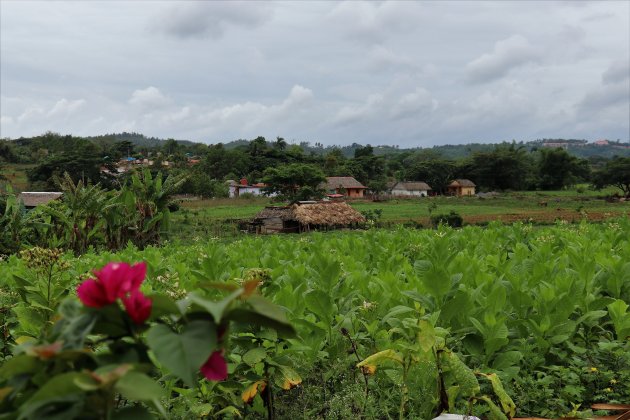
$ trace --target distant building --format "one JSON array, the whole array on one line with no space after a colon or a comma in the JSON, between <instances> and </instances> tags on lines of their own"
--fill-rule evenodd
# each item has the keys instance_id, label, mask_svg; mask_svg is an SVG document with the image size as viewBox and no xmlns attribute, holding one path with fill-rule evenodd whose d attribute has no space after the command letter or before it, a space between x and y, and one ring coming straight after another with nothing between
<instances>
[{"instance_id":1,"label":"distant building","mask_svg":"<svg viewBox=\"0 0 630 420\"><path fill-rule=\"evenodd\" d=\"M23 192L18 195L18 200L21 200L25 208L33 208L39 205L46 204L54 200L58 199L62 196L62 192Z\"/></svg>"},{"instance_id":2,"label":"distant building","mask_svg":"<svg viewBox=\"0 0 630 420\"><path fill-rule=\"evenodd\" d=\"M471 181L467 179L456 179L449 184L447 188L449 194L457 196L471 196L475 195L475 189L476 185Z\"/></svg>"},{"instance_id":3,"label":"distant building","mask_svg":"<svg viewBox=\"0 0 630 420\"><path fill-rule=\"evenodd\" d=\"M272 197L276 195L275 193L267 194L264 193L263 189L267 187L267 185L263 183L257 183L249 186L247 179L244 178L238 183L232 180L227 181L229 186L229 198L236 198L241 196L244 194L250 194L255 196L259 196L266 195Z\"/></svg>"},{"instance_id":4,"label":"distant building","mask_svg":"<svg viewBox=\"0 0 630 420\"><path fill-rule=\"evenodd\" d=\"M364 186L353 177L327 177L326 182L323 186L323 188L329 196L342 195L348 198L362 198L367 187Z\"/></svg>"},{"instance_id":5,"label":"distant building","mask_svg":"<svg viewBox=\"0 0 630 420\"><path fill-rule=\"evenodd\" d=\"M545 142L541 145L544 147L553 148L557 148L568 149L569 145L569 143L561 142Z\"/></svg>"},{"instance_id":6,"label":"distant building","mask_svg":"<svg viewBox=\"0 0 630 420\"><path fill-rule=\"evenodd\" d=\"M429 185L424 182L397 182L392 188L390 194L393 196L409 196L426 197L431 189Z\"/></svg>"},{"instance_id":7,"label":"distant building","mask_svg":"<svg viewBox=\"0 0 630 420\"><path fill-rule=\"evenodd\" d=\"M257 214L254 218L252 225L256 233L266 234L271 233L278 233L305 232L313 230L325 230L351 227L366 221L363 215L344 202L298 202L289 206L273 207L267 207Z\"/></svg>"},{"instance_id":8,"label":"distant building","mask_svg":"<svg viewBox=\"0 0 630 420\"><path fill-rule=\"evenodd\" d=\"M594 142L593 144L597 146L605 146L609 145L609 141L605 139L601 139Z\"/></svg>"}]
</instances>

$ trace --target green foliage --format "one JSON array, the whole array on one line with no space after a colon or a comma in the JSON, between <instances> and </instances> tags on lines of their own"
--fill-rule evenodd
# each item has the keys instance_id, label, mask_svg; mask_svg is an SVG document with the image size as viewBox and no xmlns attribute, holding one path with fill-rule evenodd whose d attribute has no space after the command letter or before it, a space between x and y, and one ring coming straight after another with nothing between
<instances>
[{"instance_id":1,"label":"green foliage","mask_svg":"<svg viewBox=\"0 0 630 420\"><path fill-rule=\"evenodd\" d=\"M83 306L73 298L68 298L60 305L57 321L41 328L36 339L21 342L13 348L12 356L0 366L0 415L9 418L128 418L168 418L162 400L173 393L184 394L207 387L207 381L199 379L199 371L210 360L209 356L225 347L230 326L241 329L260 324L258 318L273 318L281 330L294 332L281 311L256 293L257 279L255 283L246 283L216 305L211 299L196 295L193 303L187 298L174 302L164 295L150 294L152 314L148 321L131 321L128 307L115 303L98 307ZM50 270L51 259L56 261L58 254L38 251L28 257L30 267L35 271ZM42 308L42 294L31 286L25 286L21 294L28 305ZM299 377L289 366L274 364L284 381L297 386ZM197 405L208 405L209 395L205 393L195 398ZM217 312L209 313L206 308L220 308L222 323L215 324ZM225 412L229 407L218 409L211 405L206 414ZM266 337L279 337L273 328L260 333ZM239 321L236 312L248 310L248 318ZM19 313L18 329L24 320ZM232 406L232 413L239 414L238 410ZM221 356L218 363L226 365Z\"/></svg>"},{"instance_id":2,"label":"green foliage","mask_svg":"<svg viewBox=\"0 0 630 420\"><path fill-rule=\"evenodd\" d=\"M270 391L274 416L303 418L344 416L394 418L402 413L409 418L431 418L439 409L501 419L501 415L558 417L584 415L592 402L627 402L630 366L627 329L630 284L627 280L630 220L623 218L607 223L537 227L521 224L453 229L443 226L437 230L372 230L296 236L240 237L235 240L203 240L189 245L169 244L162 248L129 246L118 251L115 258L129 262L144 258L150 266L145 289L161 309L150 322L168 329L176 344L187 334L178 311L186 311L188 322L202 320L216 326L228 321L245 325L228 330L225 357L230 366L230 380L217 384L200 381L194 390L185 386L182 378L189 355L180 352L178 368L164 354L154 360L165 369L159 373L132 369L156 380L166 391L163 401L171 417L216 416L220 410L253 418L268 416ZM76 259L66 254L74 273L83 273L112 259L114 254L89 252ZM78 317L63 329L99 331L124 325L118 321L90 326L91 317ZM13 256L0 265L0 278L10 278L24 270L24 262ZM246 289L255 284L262 295L241 299ZM17 315L9 309L8 333L17 329ZM296 328L295 336L280 334L289 322ZM286 380L298 381L302 384L291 389L283 389ZM120 312L112 310L108 320L125 319ZM31 362L13 365L14 372L29 368ZM195 292L178 305L167 301L181 298ZM75 346L83 346L79 334L74 334ZM158 413L144 402L138 403L147 410ZM246 390L252 401L243 402ZM6 295L5 301L20 299Z\"/></svg>"},{"instance_id":3,"label":"green foliage","mask_svg":"<svg viewBox=\"0 0 630 420\"><path fill-rule=\"evenodd\" d=\"M440 214L431 216L431 222L434 227L437 227L442 224L448 226L456 228L463 226L463 218L457 212L453 211L447 214Z\"/></svg>"},{"instance_id":4,"label":"green foliage","mask_svg":"<svg viewBox=\"0 0 630 420\"><path fill-rule=\"evenodd\" d=\"M602 188L611 185L619 188L626 197L630 197L630 157L614 157L613 159L606 163L605 167L594 175L594 181L593 183L596 188Z\"/></svg>"},{"instance_id":5,"label":"green foliage","mask_svg":"<svg viewBox=\"0 0 630 420\"><path fill-rule=\"evenodd\" d=\"M571 155L565 150L560 148L544 148L539 150L539 160L537 165L539 182L539 187L544 190L558 190L574 184L579 180L585 180L589 178L590 172L587 161Z\"/></svg>"},{"instance_id":6,"label":"green foliage","mask_svg":"<svg viewBox=\"0 0 630 420\"><path fill-rule=\"evenodd\" d=\"M278 194L280 198L290 201L301 200L308 200L324 196L319 186L325 181L325 177L322 171L318 168L312 165L296 164L291 164L273 168L269 168L264 171L263 182L269 185L265 190L269 193L274 193Z\"/></svg>"}]
</instances>

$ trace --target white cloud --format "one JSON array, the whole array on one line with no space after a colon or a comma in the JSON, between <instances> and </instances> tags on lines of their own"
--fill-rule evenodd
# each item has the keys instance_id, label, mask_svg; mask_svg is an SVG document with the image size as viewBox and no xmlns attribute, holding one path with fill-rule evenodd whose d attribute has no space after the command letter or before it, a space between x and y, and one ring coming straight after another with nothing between
<instances>
[{"instance_id":1,"label":"white cloud","mask_svg":"<svg viewBox=\"0 0 630 420\"><path fill-rule=\"evenodd\" d=\"M129 104L134 105L145 108L161 107L169 103L168 98L163 95L160 90L152 86L147 87L149 88L143 89L135 90L129 100Z\"/></svg>"},{"instance_id":2,"label":"white cloud","mask_svg":"<svg viewBox=\"0 0 630 420\"><path fill-rule=\"evenodd\" d=\"M72 100L68 100L65 98L60 99L62 100L57 101L47 114L47 117L63 117L71 115L75 113L83 107L86 103L85 99Z\"/></svg>"},{"instance_id":3,"label":"white cloud","mask_svg":"<svg viewBox=\"0 0 630 420\"><path fill-rule=\"evenodd\" d=\"M506 39L495 42L493 52L485 54L473 60L466 65L466 75L468 80L474 82L486 82L503 77L511 70L525 64L537 61L540 59L541 54L540 50L532 46L526 38L521 35L514 35Z\"/></svg>"},{"instance_id":4,"label":"white cloud","mask_svg":"<svg viewBox=\"0 0 630 420\"><path fill-rule=\"evenodd\" d=\"M44 111L41 107L35 106L28 108L21 113L17 118L17 123L22 123L36 118L43 115Z\"/></svg>"}]
</instances>

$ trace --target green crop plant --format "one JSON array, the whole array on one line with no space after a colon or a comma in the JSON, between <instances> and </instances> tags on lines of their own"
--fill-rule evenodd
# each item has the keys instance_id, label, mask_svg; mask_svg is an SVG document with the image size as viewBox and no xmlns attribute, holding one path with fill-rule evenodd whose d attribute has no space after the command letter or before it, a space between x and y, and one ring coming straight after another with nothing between
<instances>
[{"instance_id":1,"label":"green crop plant","mask_svg":"<svg viewBox=\"0 0 630 420\"><path fill-rule=\"evenodd\" d=\"M149 264L144 292L164 294L175 300L190 293L218 302L225 293L210 286L214 283L242 284L256 273L265 279L259 289L273 303L281 307L297 333L292 338L256 340L244 334L263 332L259 330L232 331L234 351L225 355L236 375L233 381L204 385L180 395L176 390L171 407L173 415L208 415L224 409L246 412L254 418L267 416L263 397L254 397L253 406L245 407L241 397L248 388L268 377L273 388L273 406L276 417L332 417L397 418L401 407L403 365L389 358L372 374L355 366L382 350L393 350L404 360L414 360L407 346L418 346L417 333L430 324L437 336L444 338L444 355L433 358L421 376L419 362L408 363L404 412L410 417L429 418L442 401L436 387L440 361L447 394L456 410L465 412L472 397L461 390L455 395L458 380L447 368L447 354L455 354L475 375L481 389L473 401L476 413L490 412L484 395L506 413L488 375L495 373L516 406L516 416L561 417L569 414L588 415L590 403L627 402L630 396L627 384L630 370L628 331L630 295L630 219L621 218L598 224L585 223L544 226L492 223L484 228L469 226L454 230L444 225L435 230L398 229L319 233L304 235L242 236L232 239L205 237L190 241L138 246L125 241L117 251L86 252L80 258L66 255L72 274L81 275L112 260L131 262L143 259ZM268 371L242 362L242 357L254 347L264 347L267 359L294 369L303 382L288 392L280 389L268 364ZM14 274L21 275L24 262L14 256L0 263L0 286L9 291ZM15 304L7 294L5 307ZM286 363L278 362L277 357L288 358ZM254 389L260 395L260 383ZM171 383L168 377L161 384Z\"/></svg>"}]
</instances>

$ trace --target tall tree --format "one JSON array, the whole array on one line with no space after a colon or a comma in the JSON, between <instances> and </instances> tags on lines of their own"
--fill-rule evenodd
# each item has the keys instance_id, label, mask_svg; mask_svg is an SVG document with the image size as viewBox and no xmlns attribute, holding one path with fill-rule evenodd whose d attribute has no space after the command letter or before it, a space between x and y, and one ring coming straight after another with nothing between
<instances>
[{"instance_id":1,"label":"tall tree","mask_svg":"<svg viewBox=\"0 0 630 420\"><path fill-rule=\"evenodd\" d=\"M557 190L573 184L579 179L587 179L589 172L589 168L588 161L578 158L569 154L566 150L559 148L552 149L550 148L544 148L539 151L538 171L539 185L543 190Z\"/></svg>"},{"instance_id":2,"label":"tall tree","mask_svg":"<svg viewBox=\"0 0 630 420\"><path fill-rule=\"evenodd\" d=\"M277 193L279 197L290 201L301 200L305 200L322 197L323 193L320 186L326 179L321 169L313 165L303 164L289 164L273 168L267 168L263 176L263 182L269 186L265 189L269 193Z\"/></svg>"},{"instance_id":3,"label":"tall tree","mask_svg":"<svg viewBox=\"0 0 630 420\"><path fill-rule=\"evenodd\" d=\"M595 174L593 182L594 186L598 188L602 188L608 186L614 186L620 189L627 198L630 198L630 157L615 157L606 164L603 170L600 171Z\"/></svg>"},{"instance_id":4,"label":"tall tree","mask_svg":"<svg viewBox=\"0 0 630 420\"><path fill-rule=\"evenodd\" d=\"M471 160L467 165L472 178L475 183L483 188L503 190L520 190L528 188L532 182L533 170L533 164L531 156L528 154L524 147L512 143L499 145L493 150L489 152L479 152L474 154Z\"/></svg>"}]
</instances>

